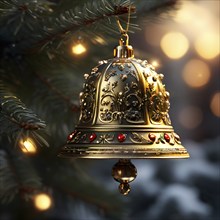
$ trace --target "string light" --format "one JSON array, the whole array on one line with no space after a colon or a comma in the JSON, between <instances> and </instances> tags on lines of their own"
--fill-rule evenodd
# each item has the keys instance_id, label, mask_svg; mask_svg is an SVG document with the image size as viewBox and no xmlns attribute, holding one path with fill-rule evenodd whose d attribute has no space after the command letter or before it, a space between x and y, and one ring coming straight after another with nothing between
<instances>
[{"instance_id":1,"label":"string light","mask_svg":"<svg viewBox=\"0 0 220 220\"><path fill-rule=\"evenodd\" d=\"M159 65L159 64L157 60L153 60L151 63L155 68L160 66Z\"/></svg>"},{"instance_id":2,"label":"string light","mask_svg":"<svg viewBox=\"0 0 220 220\"><path fill-rule=\"evenodd\" d=\"M21 149L23 153L30 154L35 154L37 152L37 148L34 142L31 138L28 138L24 140L22 138L19 143L20 149Z\"/></svg>"},{"instance_id":3,"label":"string light","mask_svg":"<svg viewBox=\"0 0 220 220\"><path fill-rule=\"evenodd\" d=\"M34 200L34 204L37 209L41 211L44 211L49 209L52 205L52 200L50 196L48 194L44 193L40 193L40 194L35 195Z\"/></svg>"},{"instance_id":4,"label":"string light","mask_svg":"<svg viewBox=\"0 0 220 220\"><path fill-rule=\"evenodd\" d=\"M200 60L194 59L192 60L191 60L184 66L183 73L183 78L186 83L191 87L197 87L195 88L201 87L205 85L209 82L211 73L210 74L210 69L208 65L204 62Z\"/></svg>"},{"instance_id":5,"label":"string light","mask_svg":"<svg viewBox=\"0 0 220 220\"><path fill-rule=\"evenodd\" d=\"M163 36L160 42L160 45L163 51L169 58L174 59L178 59L185 55L189 47L189 43L187 38L182 33L178 32L169 32Z\"/></svg>"},{"instance_id":6,"label":"string light","mask_svg":"<svg viewBox=\"0 0 220 220\"><path fill-rule=\"evenodd\" d=\"M218 92L214 94L211 100L210 107L212 112L215 116L220 117L220 92Z\"/></svg>"},{"instance_id":7,"label":"string light","mask_svg":"<svg viewBox=\"0 0 220 220\"><path fill-rule=\"evenodd\" d=\"M72 46L72 53L76 55L80 55L86 52L87 50L85 46L81 43L78 43Z\"/></svg>"}]
</instances>

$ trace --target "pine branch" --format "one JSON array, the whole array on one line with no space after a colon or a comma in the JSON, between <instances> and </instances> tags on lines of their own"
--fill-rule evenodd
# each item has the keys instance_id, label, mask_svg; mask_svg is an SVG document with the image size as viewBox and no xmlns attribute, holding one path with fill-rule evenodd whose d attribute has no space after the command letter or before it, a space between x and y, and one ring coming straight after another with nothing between
<instances>
[{"instance_id":1,"label":"pine branch","mask_svg":"<svg viewBox=\"0 0 220 220\"><path fill-rule=\"evenodd\" d=\"M45 122L38 118L36 114L31 110L26 107L19 99L9 92L6 89L1 81L0 82L0 136L7 136L10 141L17 145L19 140L24 140L28 137L31 137L37 143L36 146L49 146L48 143L43 136L47 133L41 133L41 129L45 128L46 125Z\"/></svg>"},{"instance_id":2,"label":"pine branch","mask_svg":"<svg viewBox=\"0 0 220 220\"><path fill-rule=\"evenodd\" d=\"M34 73L41 82L51 91L58 97L66 103L69 108L73 111L79 112L79 105L76 105L70 95L64 93L64 91L67 92L67 83L66 81L67 79L59 73L57 74L50 75L50 77L48 78L43 77L42 75L36 72ZM63 86L66 87L61 89L63 90L61 90L56 87L59 86L59 87ZM71 94L73 94L72 89L71 90ZM41 91L42 93L42 90Z\"/></svg>"},{"instance_id":3,"label":"pine branch","mask_svg":"<svg viewBox=\"0 0 220 220\"><path fill-rule=\"evenodd\" d=\"M14 36L18 38L23 37L23 31L33 31L33 24L37 21L42 20L44 16L48 16L52 11L51 7L55 4L51 2L46 0L37 0L39 1L31 0L2 0L0 3L0 18L1 24L8 24L5 26L9 27L9 25L11 25L9 29L12 35L10 38Z\"/></svg>"},{"instance_id":4,"label":"pine branch","mask_svg":"<svg viewBox=\"0 0 220 220\"><path fill-rule=\"evenodd\" d=\"M3 85L4 84L0 81L0 112L0 117L1 127L0 134L9 134L12 132L16 132L21 129L30 130L35 130L45 128L45 123L34 114L32 110L26 108L26 107L19 99L9 92L6 89Z\"/></svg>"},{"instance_id":5,"label":"pine branch","mask_svg":"<svg viewBox=\"0 0 220 220\"><path fill-rule=\"evenodd\" d=\"M117 1L111 0L112 1L106 0L96 2L89 2L80 9L78 8L74 10L71 9L66 11L57 18L53 19L53 18L49 19L49 24L45 21L43 25L45 27L42 34L41 39L36 43L37 47L41 48L46 46L55 40L59 40L59 42L66 39L67 35L74 35L72 34L80 29L85 28L91 25L110 18L113 17L122 15L128 13L130 6L132 14L135 10L135 7L130 5L130 0L121 0Z\"/></svg>"},{"instance_id":6,"label":"pine branch","mask_svg":"<svg viewBox=\"0 0 220 220\"><path fill-rule=\"evenodd\" d=\"M118 29L114 22L110 20L116 16L127 15L130 5L132 14L135 10L135 6L131 6L130 0L104 0L90 1L82 6L68 10L61 14L57 17L56 12L57 8L51 9L49 2L39 1L35 1L15 0L4 0L4 2L9 2L6 8L2 7L2 11L5 16L7 22L9 22L11 15L15 24L15 28L12 27L6 30L3 25L3 32L7 33L10 29L16 32L19 27L24 27L21 31L22 36L16 38L17 44L17 49L20 50L30 48L26 51L33 52L40 48L42 49L57 45L60 46L74 35L77 31L87 32L87 35L98 32L101 30L107 33L116 33ZM178 0L143 1L135 0L134 1L138 8L138 15L145 15L152 20L158 20L159 14L171 10ZM133 28L137 29L137 25L133 24L130 24L130 32L133 32ZM27 17L21 19L16 18L22 15ZM10 40L11 35L5 37ZM1 24L5 23L4 18ZM45 17L49 15L49 19ZM24 29L27 25L27 30ZM0 11L1 9L1 3L0 5ZM90 28L92 32L89 32ZM6 13L8 11L11 13Z\"/></svg>"},{"instance_id":7,"label":"pine branch","mask_svg":"<svg viewBox=\"0 0 220 220\"><path fill-rule=\"evenodd\" d=\"M81 83L75 84L77 81L77 75L71 73L70 69L64 67L60 67L60 69L42 73L37 72L39 71L34 71L34 75L36 76L35 84L36 88L33 94L32 106L34 110L40 114L47 122L47 128L57 139L57 143L59 142L58 139L63 142L63 139L72 128L74 120L74 117L78 116L79 109L78 98L78 94L80 90Z\"/></svg>"},{"instance_id":8,"label":"pine branch","mask_svg":"<svg viewBox=\"0 0 220 220\"><path fill-rule=\"evenodd\" d=\"M41 180L37 174L36 173L28 159L29 158L24 158L24 156L19 154L15 154L15 151L14 153L9 155L5 151L1 150L0 151L0 180L1 178L0 187L0 201L3 203L7 203L11 202L18 193L20 193L24 199L28 200L37 191L39 191L42 186Z\"/></svg>"}]
</instances>

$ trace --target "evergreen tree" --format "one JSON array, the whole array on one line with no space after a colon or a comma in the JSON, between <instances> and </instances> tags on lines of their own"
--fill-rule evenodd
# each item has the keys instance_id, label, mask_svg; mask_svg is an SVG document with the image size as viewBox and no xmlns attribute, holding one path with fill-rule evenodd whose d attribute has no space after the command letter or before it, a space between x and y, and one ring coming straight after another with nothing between
<instances>
[{"instance_id":1,"label":"evergreen tree","mask_svg":"<svg viewBox=\"0 0 220 220\"><path fill-rule=\"evenodd\" d=\"M65 142L67 135L73 130L79 115L79 106L78 95L82 88L83 82L83 74L90 70L98 61L112 56L112 49L117 42L119 34L115 19L117 15L125 25L130 7L132 22L129 29L131 33L137 31L139 27L137 25L150 19L154 21L175 9L178 4L178 0L159 0L155 1L135 0L132 3L128 0L64 0L0 0L0 109L0 198L2 205L0 219L21 220L31 219L89 219L83 214L85 207L91 211L90 219L123 219L126 213L124 201L117 191L113 192L105 187L91 176L85 173L88 161L58 159L57 154L60 148ZM34 204L37 195L44 193L50 197L54 206L47 212L39 212ZM82 60L80 55L74 54L71 49L75 45L83 45L86 52ZM28 148L27 143L33 148Z\"/></svg>"}]
</instances>

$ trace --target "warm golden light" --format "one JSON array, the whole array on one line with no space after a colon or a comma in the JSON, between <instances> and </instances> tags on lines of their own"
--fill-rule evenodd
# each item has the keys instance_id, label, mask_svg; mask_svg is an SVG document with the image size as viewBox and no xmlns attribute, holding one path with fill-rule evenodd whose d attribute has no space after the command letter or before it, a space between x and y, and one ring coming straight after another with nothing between
<instances>
[{"instance_id":1,"label":"warm golden light","mask_svg":"<svg viewBox=\"0 0 220 220\"><path fill-rule=\"evenodd\" d=\"M201 123L203 119L203 114L201 110L197 107L192 106L188 106L188 107L182 109L181 113L180 111L179 119L180 123L186 128L189 129L193 129L199 126Z\"/></svg>"},{"instance_id":2,"label":"warm golden light","mask_svg":"<svg viewBox=\"0 0 220 220\"><path fill-rule=\"evenodd\" d=\"M83 44L79 43L77 44L72 46L72 53L78 55L85 53L87 49L86 48Z\"/></svg>"},{"instance_id":3,"label":"warm golden light","mask_svg":"<svg viewBox=\"0 0 220 220\"><path fill-rule=\"evenodd\" d=\"M37 152L37 148L33 140L29 138L25 139L27 140L20 140L19 145L23 153L30 154L35 154Z\"/></svg>"},{"instance_id":4,"label":"warm golden light","mask_svg":"<svg viewBox=\"0 0 220 220\"><path fill-rule=\"evenodd\" d=\"M160 42L160 45L163 51L169 58L174 59L178 59L185 55L189 47L189 43L188 40L182 33L178 32L169 32L163 36Z\"/></svg>"},{"instance_id":5,"label":"warm golden light","mask_svg":"<svg viewBox=\"0 0 220 220\"><path fill-rule=\"evenodd\" d=\"M194 59L192 60L191 60L184 66L183 73L183 78L186 83L191 87L201 87L205 85L209 82L211 73L210 74L210 69L208 65L204 62L200 60Z\"/></svg>"},{"instance_id":6,"label":"warm golden light","mask_svg":"<svg viewBox=\"0 0 220 220\"><path fill-rule=\"evenodd\" d=\"M159 67L159 65L158 61L155 60L150 63L156 68L157 67Z\"/></svg>"},{"instance_id":7,"label":"warm golden light","mask_svg":"<svg viewBox=\"0 0 220 220\"><path fill-rule=\"evenodd\" d=\"M174 19L177 23L186 24L190 27L197 28L202 28L202 24L203 26L205 25L209 22L210 16L209 11L205 8L198 4L193 2L194 1L183 1L182 7L178 10L176 15L174 18ZM189 23L190 25L190 26L188 25Z\"/></svg>"},{"instance_id":8,"label":"warm golden light","mask_svg":"<svg viewBox=\"0 0 220 220\"><path fill-rule=\"evenodd\" d=\"M49 195L44 193L40 193L42 194L37 194L34 198L34 204L37 209L41 211L44 211L50 208L52 204L52 201Z\"/></svg>"},{"instance_id":9,"label":"warm golden light","mask_svg":"<svg viewBox=\"0 0 220 220\"><path fill-rule=\"evenodd\" d=\"M179 23L187 23L193 20L190 19L194 18L194 13L193 15L191 8L195 5L193 4L192 3L187 1L188 2L183 2L182 7L177 12L175 17L173 17L174 20ZM195 7L194 8L195 10Z\"/></svg>"},{"instance_id":10,"label":"warm golden light","mask_svg":"<svg viewBox=\"0 0 220 220\"><path fill-rule=\"evenodd\" d=\"M196 39L195 44L195 48L198 54L202 57L206 59L212 59L219 55L220 51L219 36L219 34L218 33L214 33L208 32L198 36L200 37Z\"/></svg>"},{"instance_id":11,"label":"warm golden light","mask_svg":"<svg viewBox=\"0 0 220 220\"><path fill-rule=\"evenodd\" d=\"M214 94L211 100L210 107L212 112L215 116L220 117L220 92L218 92Z\"/></svg>"}]
</instances>

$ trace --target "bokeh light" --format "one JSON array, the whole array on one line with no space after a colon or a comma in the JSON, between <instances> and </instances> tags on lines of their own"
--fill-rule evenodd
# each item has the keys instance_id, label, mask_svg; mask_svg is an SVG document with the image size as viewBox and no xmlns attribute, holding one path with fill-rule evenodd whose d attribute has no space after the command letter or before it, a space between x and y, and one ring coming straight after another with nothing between
<instances>
[{"instance_id":1,"label":"bokeh light","mask_svg":"<svg viewBox=\"0 0 220 220\"><path fill-rule=\"evenodd\" d=\"M208 32L201 35L196 39L195 44L195 48L198 54L202 57L206 59L212 59L219 55L220 48L219 39L219 34L217 33L212 32Z\"/></svg>"},{"instance_id":2,"label":"bokeh light","mask_svg":"<svg viewBox=\"0 0 220 220\"><path fill-rule=\"evenodd\" d=\"M190 23L194 17L194 13L193 15L191 8L193 7L195 10L194 4L192 4L192 3L188 1L183 3L181 8L177 12L176 16L172 18L177 22L180 23L184 24L182 23L187 23L187 25L189 21Z\"/></svg>"},{"instance_id":3,"label":"bokeh light","mask_svg":"<svg viewBox=\"0 0 220 220\"><path fill-rule=\"evenodd\" d=\"M210 20L210 12L204 7L203 7L197 3L195 3L192 1L183 1L180 10L178 10L176 15L174 18L174 19L177 23L181 23L181 25L186 24L190 29L194 28L198 29L197 30L201 28L203 29L204 27L204 25L208 24Z\"/></svg>"},{"instance_id":4,"label":"bokeh light","mask_svg":"<svg viewBox=\"0 0 220 220\"><path fill-rule=\"evenodd\" d=\"M47 210L51 207L52 203L51 197L48 194L42 193L35 195L34 200L34 204L35 206L38 210L43 211Z\"/></svg>"},{"instance_id":5,"label":"bokeh light","mask_svg":"<svg viewBox=\"0 0 220 220\"><path fill-rule=\"evenodd\" d=\"M184 66L183 71L183 78L186 83L191 87L201 87L205 85L209 82L211 73L210 74L210 69L208 65L204 62L200 60L196 59L192 59L194 60L191 60Z\"/></svg>"},{"instance_id":6,"label":"bokeh light","mask_svg":"<svg viewBox=\"0 0 220 220\"><path fill-rule=\"evenodd\" d=\"M211 100L210 107L212 112L215 116L220 117L220 92L218 92L214 94Z\"/></svg>"},{"instance_id":7,"label":"bokeh light","mask_svg":"<svg viewBox=\"0 0 220 220\"><path fill-rule=\"evenodd\" d=\"M28 138L24 140L22 138L19 142L20 149L21 149L23 153L30 154L35 154L37 152L37 148L34 142L31 138Z\"/></svg>"},{"instance_id":8,"label":"bokeh light","mask_svg":"<svg viewBox=\"0 0 220 220\"><path fill-rule=\"evenodd\" d=\"M169 58L174 59L178 59L184 56L186 53L189 47L189 43L187 38L182 33L178 32L169 32L163 36L160 42L160 45L163 51Z\"/></svg>"},{"instance_id":9,"label":"bokeh light","mask_svg":"<svg viewBox=\"0 0 220 220\"><path fill-rule=\"evenodd\" d=\"M72 53L76 55L80 55L86 52L87 50L85 46L81 43L79 43L72 46Z\"/></svg>"},{"instance_id":10,"label":"bokeh light","mask_svg":"<svg viewBox=\"0 0 220 220\"><path fill-rule=\"evenodd\" d=\"M179 120L182 125L187 129L193 129L199 126L201 123L203 119L203 115L202 110L197 107L193 106L190 106L183 108L179 115Z\"/></svg>"},{"instance_id":11,"label":"bokeh light","mask_svg":"<svg viewBox=\"0 0 220 220\"><path fill-rule=\"evenodd\" d=\"M156 68L157 67L159 67L159 62L157 60L153 60L151 63L152 66Z\"/></svg>"}]
</instances>

